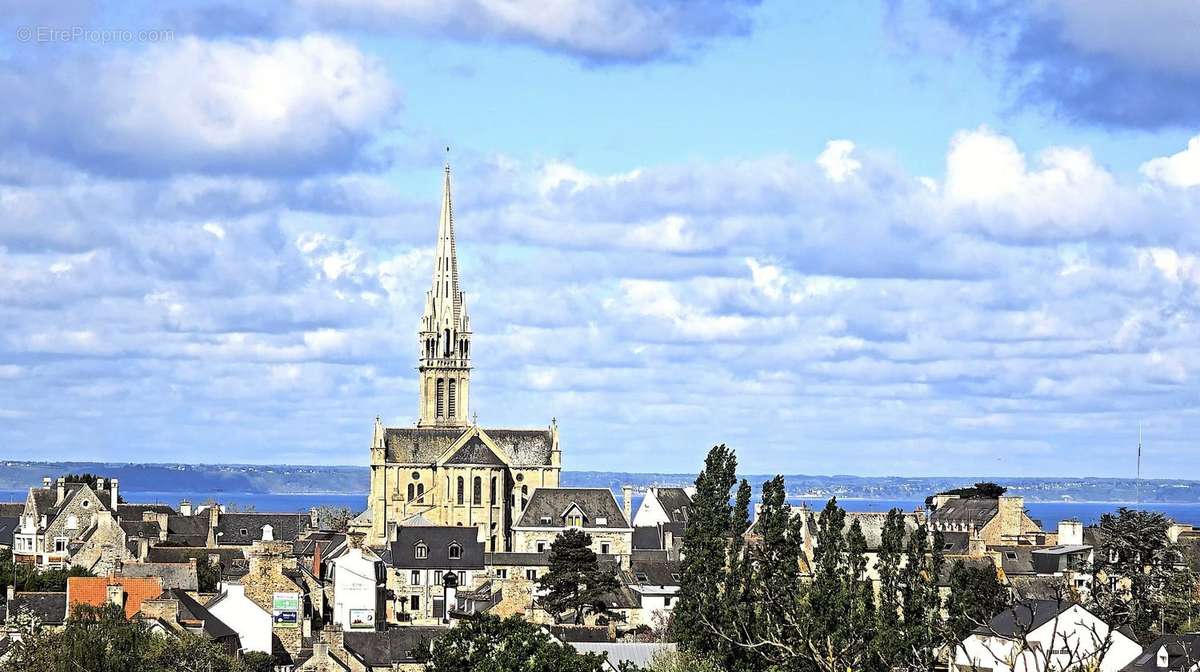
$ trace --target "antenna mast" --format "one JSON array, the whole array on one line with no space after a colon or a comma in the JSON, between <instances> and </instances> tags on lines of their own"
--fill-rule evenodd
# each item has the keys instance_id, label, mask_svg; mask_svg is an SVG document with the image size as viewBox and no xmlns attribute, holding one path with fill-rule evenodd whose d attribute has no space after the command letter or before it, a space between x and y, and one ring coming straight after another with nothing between
<instances>
[{"instance_id":1,"label":"antenna mast","mask_svg":"<svg viewBox=\"0 0 1200 672\"><path fill-rule=\"evenodd\" d=\"M1140 491L1141 481L1141 469L1142 447L1142 426L1139 420L1138 427L1137 465L1136 478L1136 484L1135 488L1136 496L1136 502L1140 507L1141 501Z\"/></svg>"}]
</instances>

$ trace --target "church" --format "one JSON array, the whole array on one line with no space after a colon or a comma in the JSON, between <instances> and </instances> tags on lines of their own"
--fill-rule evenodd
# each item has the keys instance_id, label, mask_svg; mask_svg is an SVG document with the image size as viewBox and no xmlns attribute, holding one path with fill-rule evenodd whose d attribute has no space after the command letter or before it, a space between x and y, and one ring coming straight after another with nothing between
<instances>
[{"instance_id":1,"label":"church","mask_svg":"<svg viewBox=\"0 0 1200 672\"><path fill-rule=\"evenodd\" d=\"M370 518L369 544L381 544L395 539L397 525L434 525L475 527L488 552L512 551L514 522L520 517L535 487L558 487L562 461L556 422L543 429L480 428L470 410L472 334L465 296L460 289L451 194L451 171L446 164L432 278L418 332L418 419L413 427L386 427L376 418L371 449L371 471L368 510Z\"/></svg>"}]
</instances>

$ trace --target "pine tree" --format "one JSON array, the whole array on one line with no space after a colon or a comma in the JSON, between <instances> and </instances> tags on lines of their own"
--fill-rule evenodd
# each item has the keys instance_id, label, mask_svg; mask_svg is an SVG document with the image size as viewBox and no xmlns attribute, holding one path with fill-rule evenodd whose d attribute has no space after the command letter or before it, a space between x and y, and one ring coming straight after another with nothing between
<instances>
[{"instance_id":1,"label":"pine tree","mask_svg":"<svg viewBox=\"0 0 1200 672\"><path fill-rule=\"evenodd\" d=\"M548 562L550 570L538 580L539 587L546 592L537 598L539 606L556 617L564 613L572 613L572 623L581 624L586 614L595 614L610 617L620 617L617 613L610 610L602 598L618 589L620 584L611 568L600 566L596 555L590 548L592 541L591 536L577 529L569 529L560 534L551 545Z\"/></svg>"},{"instance_id":2,"label":"pine tree","mask_svg":"<svg viewBox=\"0 0 1200 672\"><path fill-rule=\"evenodd\" d=\"M691 503L682 546L681 581L678 601L673 611L672 622L672 636L685 650L704 657L718 654L721 638L714 635L714 631L722 631L728 627L726 596L722 594L726 576L733 512L729 500L730 490L736 483L736 457L724 444L709 450L704 469L695 480L696 492Z\"/></svg>"}]
</instances>

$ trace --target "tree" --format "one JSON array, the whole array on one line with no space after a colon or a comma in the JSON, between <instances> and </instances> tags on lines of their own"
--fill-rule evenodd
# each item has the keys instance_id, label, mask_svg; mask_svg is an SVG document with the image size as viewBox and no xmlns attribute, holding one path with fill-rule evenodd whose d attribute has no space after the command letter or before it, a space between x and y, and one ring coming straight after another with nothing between
<instances>
[{"instance_id":1,"label":"tree","mask_svg":"<svg viewBox=\"0 0 1200 672\"><path fill-rule=\"evenodd\" d=\"M222 576L222 572L221 565L217 562L213 562L205 558L197 558L197 569L198 591L202 593L209 593L216 592Z\"/></svg>"},{"instance_id":2,"label":"tree","mask_svg":"<svg viewBox=\"0 0 1200 672\"><path fill-rule=\"evenodd\" d=\"M955 561L948 575L949 595L945 604L948 618L948 636L951 643L959 642L977 628L989 621L992 617L1010 607L1008 591L998 579L995 567L990 562L985 566L966 565L961 559Z\"/></svg>"},{"instance_id":3,"label":"tree","mask_svg":"<svg viewBox=\"0 0 1200 672\"><path fill-rule=\"evenodd\" d=\"M348 507L323 504L312 508L316 521L317 529L341 532L348 531L349 523L355 514Z\"/></svg>"},{"instance_id":4,"label":"tree","mask_svg":"<svg viewBox=\"0 0 1200 672\"><path fill-rule=\"evenodd\" d=\"M726 578L731 530L732 508L729 499L731 489L736 483L736 459L732 451L722 444L711 449L706 457L704 469L695 480L696 491L690 506L681 551L681 584L676 605L673 611L672 636L686 649L702 656L715 655L722 640L712 636L713 628L723 630L728 626L729 611L720 587Z\"/></svg>"},{"instance_id":5,"label":"tree","mask_svg":"<svg viewBox=\"0 0 1200 672\"><path fill-rule=\"evenodd\" d=\"M569 646L556 643L540 628L517 616L501 619L487 613L463 618L443 636L433 643L423 662L429 672L601 672L604 668L604 657L593 654L578 654Z\"/></svg>"},{"instance_id":6,"label":"tree","mask_svg":"<svg viewBox=\"0 0 1200 672\"><path fill-rule=\"evenodd\" d=\"M245 667L214 642L194 635L164 636L153 633L142 622L127 620L120 608L112 605L101 607L75 605L62 631L55 632L45 629L29 628L22 632L21 640L13 644L8 655L0 666L0 670L16 672L34 669L50 672L77 672L81 670L100 672L135 670L142 672L191 672L197 670L217 672L247 672Z\"/></svg>"},{"instance_id":7,"label":"tree","mask_svg":"<svg viewBox=\"0 0 1200 672\"><path fill-rule=\"evenodd\" d=\"M93 576L89 570L80 566L73 566L63 569L53 569L42 571L31 565L13 562L11 551L5 549L0 551L0 586L14 586L17 592L49 591L56 592L66 591L67 578L71 576ZM0 594L0 603L7 597Z\"/></svg>"},{"instance_id":8,"label":"tree","mask_svg":"<svg viewBox=\"0 0 1200 672\"><path fill-rule=\"evenodd\" d=\"M665 650L654 654L644 668L628 662L623 662L618 667L619 672L729 672L730 668L721 666L711 660L699 658L686 652L677 650Z\"/></svg>"},{"instance_id":9,"label":"tree","mask_svg":"<svg viewBox=\"0 0 1200 672\"><path fill-rule=\"evenodd\" d=\"M931 546L928 528L921 524L909 535L904 567L902 590L903 602L902 606L905 644L903 663L911 669L931 669L937 661L938 648L944 640L941 616L941 598L938 583L944 561L942 550L943 544L941 532L934 533Z\"/></svg>"},{"instance_id":10,"label":"tree","mask_svg":"<svg viewBox=\"0 0 1200 672\"><path fill-rule=\"evenodd\" d=\"M1114 514L1103 514L1097 528L1098 541L1089 570L1092 576L1090 603L1106 621L1117 626L1130 625L1139 638L1151 638L1157 634L1174 632L1188 621L1196 582L1178 546L1170 541L1168 533L1171 522L1163 513L1134 510L1122 507Z\"/></svg>"},{"instance_id":11,"label":"tree","mask_svg":"<svg viewBox=\"0 0 1200 672\"><path fill-rule=\"evenodd\" d=\"M900 509L894 508L889 511L881 533L881 542L876 564L879 581L878 607L876 611L876 629L873 650L874 663L884 670L893 669L902 658L904 643L901 607L902 562L903 558L905 530L904 516Z\"/></svg>"},{"instance_id":12,"label":"tree","mask_svg":"<svg viewBox=\"0 0 1200 672\"><path fill-rule=\"evenodd\" d=\"M572 613L572 623L581 624L586 614L595 614L610 617L621 617L608 607L603 598L619 589L620 584L611 568L600 566L597 556L590 548L592 540L589 535L577 529L569 529L558 535L551 545L548 563L550 570L538 580L539 587L546 592L537 598L538 605L556 618L565 613Z\"/></svg>"},{"instance_id":13,"label":"tree","mask_svg":"<svg viewBox=\"0 0 1200 672\"><path fill-rule=\"evenodd\" d=\"M979 482L970 487L958 488L945 491L938 493L938 495L956 495L964 499L995 499L1001 497L1007 492L1007 488L992 482ZM925 501L926 506L932 506L934 496L928 496Z\"/></svg>"},{"instance_id":14,"label":"tree","mask_svg":"<svg viewBox=\"0 0 1200 672\"><path fill-rule=\"evenodd\" d=\"M65 483L83 483L96 490L98 481L102 477L98 474L86 473L75 474L70 472L63 477ZM118 492L118 503L125 503L124 499Z\"/></svg>"}]
</instances>

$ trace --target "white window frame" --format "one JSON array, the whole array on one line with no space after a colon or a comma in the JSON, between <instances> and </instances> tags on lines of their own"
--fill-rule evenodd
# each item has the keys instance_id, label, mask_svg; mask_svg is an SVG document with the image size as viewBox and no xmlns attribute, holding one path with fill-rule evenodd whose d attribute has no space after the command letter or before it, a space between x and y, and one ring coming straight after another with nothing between
<instances>
[{"instance_id":1,"label":"white window frame","mask_svg":"<svg viewBox=\"0 0 1200 672\"><path fill-rule=\"evenodd\" d=\"M421 574L420 570L412 570L410 577L410 585L417 586L421 585Z\"/></svg>"},{"instance_id":2,"label":"white window frame","mask_svg":"<svg viewBox=\"0 0 1200 672\"><path fill-rule=\"evenodd\" d=\"M53 541L53 553L63 553L67 552L67 546L69 542L69 537L55 537ZM61 548L59 547L61 542Z\"/></svg>"}]
</instances>

